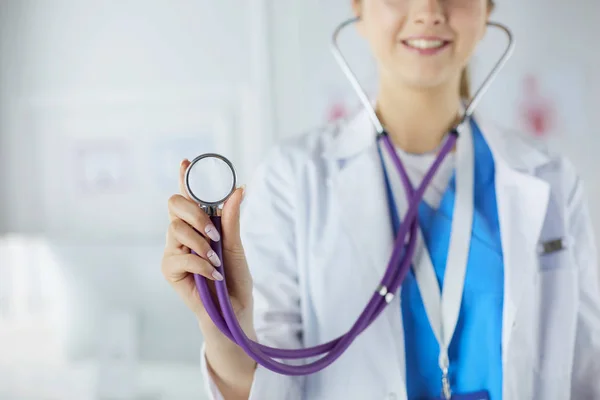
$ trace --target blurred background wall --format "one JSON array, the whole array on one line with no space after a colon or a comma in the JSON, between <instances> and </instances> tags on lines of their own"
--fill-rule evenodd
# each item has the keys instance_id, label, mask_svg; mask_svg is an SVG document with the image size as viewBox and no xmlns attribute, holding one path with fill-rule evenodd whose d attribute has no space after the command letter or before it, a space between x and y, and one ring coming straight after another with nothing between
<instances>
[{"instance_id":1,"label":"blurred background wall","mask_svg":"<svg viewBox=\"0 0 600 400\"><path fill-rule=\"evenodd\" d=\"M329 54L330 33L337 23L350 15L349 0L218 0L128 0L114 1L66 0L0 0L0 399L74 399L198 399L202 388L198 367L201 336L194 319L162 280L159 267L167 222L166 201L177 189L178 161L209 151L220 151L233 160L244 183L267 150L280 139L303 132L357 108L358 102ZM569 156L586 181L595 228L600 232L600 185L596 155L600 149L600 131L595 119L600 102L600 53L590 44L599 34L600 1L525 0L520 2L499 0L494 18L511 26L518 41L514 55L481 104L479 114L519 131L527 138ZM344 33L339 43L370 94L376 92L376 74L366 46L352 30ZM490 30L473 61L473 87L481 81L503 49L504 37Z\"/></svg>"}]
</instances>

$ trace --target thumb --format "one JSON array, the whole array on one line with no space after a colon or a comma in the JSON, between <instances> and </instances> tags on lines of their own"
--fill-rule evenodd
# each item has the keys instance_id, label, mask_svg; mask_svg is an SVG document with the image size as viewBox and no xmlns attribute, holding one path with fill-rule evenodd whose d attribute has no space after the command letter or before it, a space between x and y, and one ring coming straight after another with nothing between
<instances>
[{"instance_id":1,"label":"thumb","mask_svg":"<svg viewBox=\"0 0 600 400\"><path fill-rule=\"evenodd\" d=\"M225 251L236 253L240 252L243 253L243 250L240 235L240 207L244 194L245 186L242 186L233 193L225 203L223 207L221 220L224 237L223 246Z\"/></svg>"}]
</instances>

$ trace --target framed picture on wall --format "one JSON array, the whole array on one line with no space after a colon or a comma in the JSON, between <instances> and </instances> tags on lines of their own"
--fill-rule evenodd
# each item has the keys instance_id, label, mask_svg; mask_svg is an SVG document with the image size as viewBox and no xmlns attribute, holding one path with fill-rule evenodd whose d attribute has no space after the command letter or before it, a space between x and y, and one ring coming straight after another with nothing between
<instances>
[{"instance_id":1,"label":"framed picture on wall","mask_svg":"<svg viewBox=\"0 0 600 400\"><path fill-rule=\"evenodd\" d=\"M236 126L240 125L240 106L232 89L227 96L217 97L217 101L203 97L163 98L159 101L143 100L134 102L106 101L100 103L75 99L67 103L45 105L31 108L32 116L37 122L34 131L40 160L36 171L39 181L40 204L45 232L55 236L80 240L113 241L123 238L163 238L168 221L166 209L168 198L179 190L178 179L179 164L182 158L192 158L204 152L219 152L235 160L238 149L233 145L238 139Z\"/></svg>"},{"instance_id":2,"label":"framed picture on wall","mask_svg":"<svg viewBox=\"0 0 600 400\"><path fill-rule=\"evenodd\" d=\"M65 161L70 162L70 170L72 174L72 183L80 196L104 196L118 194L123 194L134 189L133 177L130 173L132 166L133 150L127 141L110 138L95 138L91 139L73 139L69 152L71 159Z\"/></svg>"}]
</instances>

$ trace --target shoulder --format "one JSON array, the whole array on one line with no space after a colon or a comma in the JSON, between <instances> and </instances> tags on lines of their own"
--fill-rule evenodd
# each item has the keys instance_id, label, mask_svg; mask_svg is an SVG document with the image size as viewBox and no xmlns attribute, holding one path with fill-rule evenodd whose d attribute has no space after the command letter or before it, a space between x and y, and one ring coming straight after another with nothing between
<instances>
[{"instance_id":1,"label":"shoulder","mask_svg":"<svg viewBox=\"0 0 600 400\"><path fill-rule=\"evenodd\" d=\"M260 164L258 169L260 174L270 171L274 173L298 175L310 171L319 171L325 168L326 159L323 155L348 122L345 120L339 120L334 122L322 125L280 140L269 150L265 158Z\"/></svg>"},{"instance_id":2,"label":"shoulder","mask_svg":"<svg viewBox=\"0 0 600 400\"><path fill-rule=\"evenodd\" d=\"M546 141L535 139L520 130L504 126L498 123L485 120L481 123L483 129L489 132L498 153L515 169L543 180L550 186L553 195L560 196L563 203L568 204L581 182L579 174L571 160L566 156L555 149L551 148Z\"/></svg>"}]
</instances>

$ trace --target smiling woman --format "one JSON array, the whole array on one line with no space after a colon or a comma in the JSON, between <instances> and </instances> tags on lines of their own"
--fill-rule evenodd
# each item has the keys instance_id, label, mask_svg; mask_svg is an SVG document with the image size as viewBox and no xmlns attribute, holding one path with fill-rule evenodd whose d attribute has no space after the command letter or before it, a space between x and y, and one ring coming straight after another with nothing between
<instances>
[{"instance_id":1,"label":"smiling woman","mask_svg":"<svg viewBox=\"0 0 600 400\"><path fill-rule=\"evenodd\" d=\"M164 276L196 314L205 339L202 362L211 399L399 399L450 398L479 399L600 398L600 303L595 248L582 181L567 159L540 151L511 134L462 109L468 94L466 66L489 25L493 3L487 0L350 0L356 16L339 27L354 23L374 54L379 74L379 91L374 107L365 99L365 110L279 145L264 160L247 192L237 190L222 207L220 239L209 238L216 225L183 190L169 201L170 223L162 264ZM325 357L296 366L297 359L326 353ZM180 173L181 186L190 163L183 160ZM216 289L220 309L216 308L209 289ZM224 250L216 260L210 246ZM199 297L194 280L203 278Z\"/></svg>"}]
</instances>

